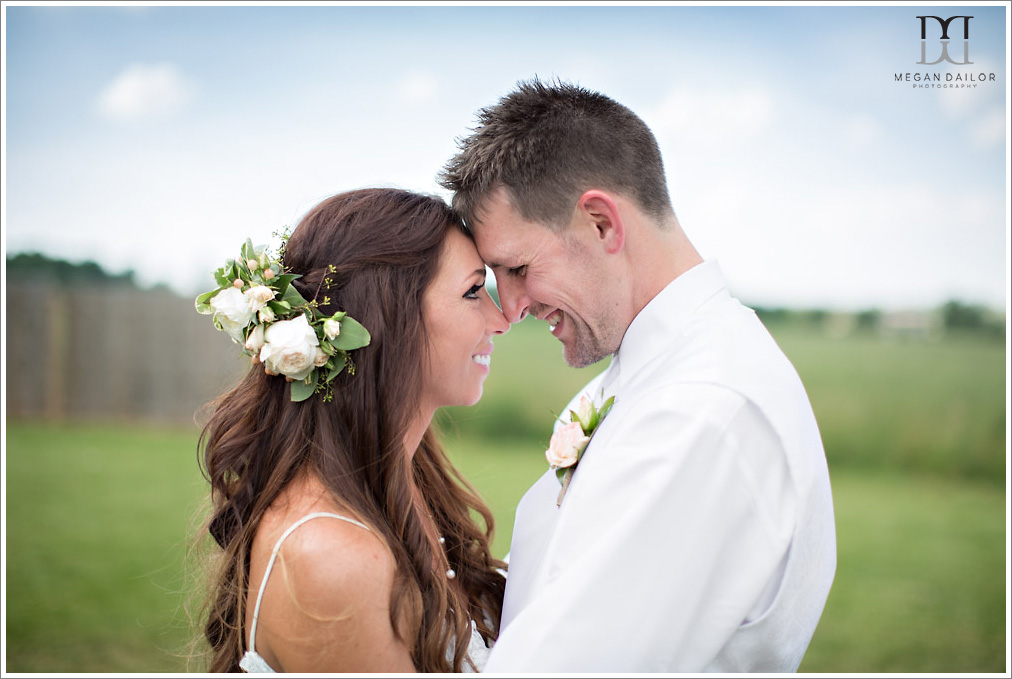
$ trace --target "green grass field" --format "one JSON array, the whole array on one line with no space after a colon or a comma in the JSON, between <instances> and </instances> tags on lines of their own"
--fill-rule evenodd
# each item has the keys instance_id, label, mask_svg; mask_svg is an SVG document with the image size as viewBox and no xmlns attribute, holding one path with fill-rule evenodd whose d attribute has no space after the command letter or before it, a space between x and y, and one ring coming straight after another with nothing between
<instances>
[{"instance_id":1,"label":"green grass field","mask_svg":"<svg viewBox=\"0 0 1012 679\"><path fill-rule=\"evenodd\" d=\"M1007 672L1005 345L968 338L935 344L893 344L870 338L832 339L788 327L774 332L806 382L822 429L831 469L838 526L839 567L828 605L800 671L843 673L928 672ZM184 559L205 491L196 464L196 428L170 429L118 424L62 424L8 421L6 425L6 640L6 672L175 672L204 669L186 661L191 631L183 606L190 586ZM556 343L540 326L524 323L500 340L482 404L470 409L454 409L445 442L452 457L487 500L497 518L496 555L507 551L515 504L526 487L545 470L543 450L553 418L573 392L604 365L575 372L563 367ZM533 388L524 379L540 376Z\"/></svg>"}]
</instances>

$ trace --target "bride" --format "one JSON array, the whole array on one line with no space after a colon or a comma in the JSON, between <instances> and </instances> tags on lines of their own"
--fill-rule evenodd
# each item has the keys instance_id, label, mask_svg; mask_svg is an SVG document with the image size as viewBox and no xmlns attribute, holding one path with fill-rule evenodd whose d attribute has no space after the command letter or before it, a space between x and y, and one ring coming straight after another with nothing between
<instances>
[{"instance_id":1,"label":"bride","mask_svg":"<svg viewBox=\"0 0 1012 679\"><path fill-rule=\"evenodd\" d=\"M484 289L485 267L466 231L441 199L392 189L365 189L333 196L309 211L273 258L247 241L240 256L215 273L219 288L197 298L196 306L251 354L253 365L240 384L217 399L201 437L201 466L211 488L212 512L206 528L217 544L203 636L210 645L211 672L455 672L480 670L497 635L505 583L503 563L490 555L491 512L446 458L430 425L436 408L477 403L489 368L493 337L510 326Z\"/></svg>"}]
</instances>

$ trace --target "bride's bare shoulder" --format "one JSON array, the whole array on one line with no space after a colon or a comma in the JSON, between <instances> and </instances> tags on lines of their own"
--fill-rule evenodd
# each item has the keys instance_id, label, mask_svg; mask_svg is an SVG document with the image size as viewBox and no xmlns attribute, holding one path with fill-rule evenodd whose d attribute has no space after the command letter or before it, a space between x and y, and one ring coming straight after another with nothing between
<instances>
[{"instance_id":1,"label":"bride's bare shoulder","mask_svg":"<svg viewBox=\"0 0 1012 679\"><path fill-rule=\"evenodd\" d=\"M344 590L358 593L370 591L391 578L395 567L394 557L380 536L372 530L348 521L328 516L322 516L305 522L289 535L281 547L279 557L297 590L304 587L313 592L318 605L324 605L328 594L341 595Z\"/></svg>"},{"instance_id":2,"label":"bride's bare shoulder","mask_svg":"<svg viewBox=\"0 0 1012 679\"><path fill-rule=\"evenodd\" d=\"M302 477L288 486L264 517L260 532L264 540L253 549L273 548L278 538L298 522L313 514L324 514L303 522L286 537L280 549L277 568L282 565L295 595L305 588L314 593L307 603L315 607L325 606L330 596L339 596L350 586L351 591L367 593L391 576L395 567L394 558L382 537L360 517L338 503L326 490L320 481L312 477Z\"/></svg>"},{"instance_id":3,"label":"bride's bare shoulder","mask_svg":"<svg viewBox=\"0 0 1012 679\"><path fill-rule=\"evenodd\" d=\"M390 623L390 602L396 565L393 555L380 535L374 529L351 522L366 523L324 496L321 500L304 488L287 498L264 517L264 541L255 541L251 570L253 577L266 568L262 563L279 536L303 517L320 512L345 517L321 516L305 521L284 539L264 592L257 642L262 655L269 653L284 671L367 671L371 664L383 659L383 667L399 666L411 672L409 655L397 638ZM251 588L260 581L252 579Z\"/></svg>"}]
</instances>

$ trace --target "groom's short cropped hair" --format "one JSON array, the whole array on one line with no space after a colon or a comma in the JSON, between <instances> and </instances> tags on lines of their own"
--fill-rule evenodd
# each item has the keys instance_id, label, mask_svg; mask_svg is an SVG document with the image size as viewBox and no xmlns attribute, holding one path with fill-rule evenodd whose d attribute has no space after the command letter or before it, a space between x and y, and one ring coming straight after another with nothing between
<instances>
[{"instance_id":1,"label":"groom's short cropped hair","mask_svg":"<svg viewBox=\"0 0 1012 679\"><path fill-rule=\"evenodd\" d=\"M645 213L660 220L672 212L660 150L653 134L645 123L628 108L603 95L572 84L557 82L545 84L536 79L519 82L516 89L493 105L478 111L478 125L471 134L458 140L459 152L447 163L439 177L440 185L453 192L452 207L470 224L480 212L490 193L502 186L507 188L513 208L523 217L561 230L568 224L578 197L590 187L614 191L633 199Z\"/></svg>"}]
</instances>

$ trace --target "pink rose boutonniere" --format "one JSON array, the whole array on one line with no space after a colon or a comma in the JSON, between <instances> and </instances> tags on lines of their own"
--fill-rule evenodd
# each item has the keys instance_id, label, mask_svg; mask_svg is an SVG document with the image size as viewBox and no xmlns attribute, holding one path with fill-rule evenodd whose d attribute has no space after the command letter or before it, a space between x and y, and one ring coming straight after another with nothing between
<instances>
[{"instance_id":1,"label":"pink rose boutonniere","mask_svg":"<svg viewBox=\"0 0 1012 679\"><path fill-rule=\"evenodd\" d=\"M571 421L557 430L551 438L549 447L546 451L546 457L551 469L555 470L561 486L557 501L560 507L576 467L595 431L610 410L614 402L614 396L610 397L597 409L592 400L585 395L581 399L577 410L570 410Z\"/></svg>"}]
</instances>

